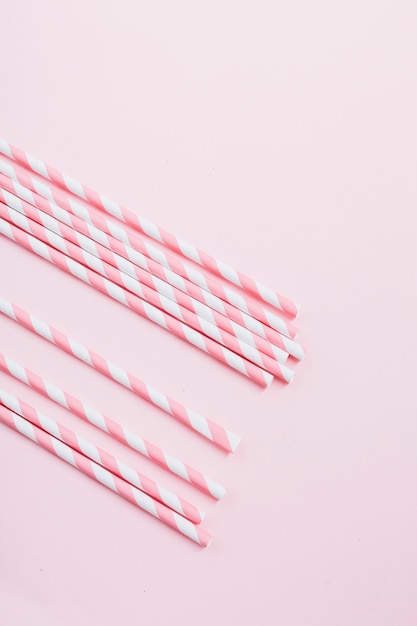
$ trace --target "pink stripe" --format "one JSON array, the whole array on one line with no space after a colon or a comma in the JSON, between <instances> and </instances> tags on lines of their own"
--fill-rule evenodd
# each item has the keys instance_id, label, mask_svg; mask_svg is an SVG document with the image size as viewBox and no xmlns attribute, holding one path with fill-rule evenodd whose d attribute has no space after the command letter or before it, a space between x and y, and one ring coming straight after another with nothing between
<instances>
[{"instance_id":1,"label":"pink stripe","mask_svg":"<svg viewBox=\"0 0 417 626\"><path fill-rule=\"evenodd\" d=\"M244 298L250 314L263 323L270 325L271 316L268 318L258 300L245 293ZM210 290L224 300L229 301L225 290L220 282L211 278L207 274L206 279ZM170 267L177 267L176 271L181 275L187 277L187 271L181 260L174 261L175 257L166 254ZM284 326L279 330L293 339L296 335L296 329L290 324L279 318L275 318ZM140 222L137 216L130 211L126 210L129 215L129 223L141 231ZM99 210L104 211L99 195L91 192L96 195L91 196L93 202ZM100 228L99 224L101 221L102 227L107 222L101 215L96 224ZM68 199L66 197L64 206L70 210ZM58 180L57 182L61 187L66 188L65 184L60 184ZM86 193L89 198L87 191L91 191L84 187ZM94 202L94 197L98 198L97 202ZM253 295L259 296L258 291ZM88 213L92 214L91 207ZM71 192L72 196L79 198ZM15 173L19 178L19 172ZM51 191L56 192L51 187ZM215 274L220 274L217 270ZM85 202L81 203L85 206ZM199 251L203 256L203 252Z\"/></svg>"}]
</instances>

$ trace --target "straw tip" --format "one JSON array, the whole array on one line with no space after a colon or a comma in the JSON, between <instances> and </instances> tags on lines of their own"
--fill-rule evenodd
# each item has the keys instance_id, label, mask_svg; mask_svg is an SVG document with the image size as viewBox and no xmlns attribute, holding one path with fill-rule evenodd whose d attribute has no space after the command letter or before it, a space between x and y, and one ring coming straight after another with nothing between
<instances>
[{"instance_id":1,"label":"straw tip","mask_svg":"<svg viewBox=\"0 0 417 626\"><path fill-rule=\"evenodd\" d=\"M287 368L285 372L285 381L289 384L292 382L295 376L295 371L291 370Z\"/></svg>"},{"instance_id":2,"label":"straw tip","mask_svg":"<svg viewBox=\"0 0 417 626\"><path fill-rule=\"evenodd\" d=\"M221 485L217 483L215 485L211 485L210 492L214 498L218 499L216 500L222 500L226 493L226 488L222 485Z\"/></svg>"},{"instance_id":3,"label":"straw tip","mask_svg":"<svg viewBox=\"0 0 417 626\"><path fill-rule=\"evenodd\" d=\"M241 441L241 437L229 431L227 433L229 445L229 450L230 452L234 453L238 447Z\"/></svg>"}]
</instances>

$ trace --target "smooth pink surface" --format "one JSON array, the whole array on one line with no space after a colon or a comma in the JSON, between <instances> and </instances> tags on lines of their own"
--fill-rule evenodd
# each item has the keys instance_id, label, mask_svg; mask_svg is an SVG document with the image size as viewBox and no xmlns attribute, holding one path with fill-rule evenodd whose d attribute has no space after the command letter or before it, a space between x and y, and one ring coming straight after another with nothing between
<instances>
[{"instance_id":1,"label":"smooth pink surface","mask_svg":"<svg viewBox=\"0 0 417 626\"><path fill-rule=\"evenodd\" d=\"M156 409L4 318L0 318L1 350L227 485L229 493L218 504L1 373L0 384L162 482L209 512L204 525L215 535L211 547L201 549L5 427L0 427L0 620L5 626L134 625L186 624L318 626L413 626L417 625L416 468L416 221L417 111L415 26L417 13L412 2L302 3L178 2L115 2L59 3L43 0L35 3L16 1L1 8L2 96L0 106L0 135L299 302L303 307L297 322L308 353L290 387L276 382L266 391L7 240L0 238L0 292L186 404L240 433L244 439L236 454L227 456Z\"/></svg>"}]
</instances>

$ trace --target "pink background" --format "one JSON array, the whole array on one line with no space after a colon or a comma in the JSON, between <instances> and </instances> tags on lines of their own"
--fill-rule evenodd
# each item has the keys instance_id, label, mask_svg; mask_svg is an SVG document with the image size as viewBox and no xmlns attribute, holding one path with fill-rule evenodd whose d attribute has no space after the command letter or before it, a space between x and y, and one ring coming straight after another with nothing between
<instances>
[{"instance_id":1,"label":"pink background","mask_svg":"<svg viewBox=\"0 0 417 626\"><path fill-rule=\"evenodd\" d=\"M413 1L307 2L70 2L2 0L0 135L302 303L300 340L309 352L290 387L275 382L267 392L10 242L0 239L0 292L195 409L239 432L245 438L236 455L226 456L151 406L2 317L0 324L1 350L225 483L228 496L217 504L118 445L3 374L0 384L148 472L207 510L206 525L216 538L208 550L201 549L1 425L0 430L0 622L6 626L176 625L409 626L417 625L416 468L416 168L417 164L416 11Z\"/></svg>"}]
</instances>

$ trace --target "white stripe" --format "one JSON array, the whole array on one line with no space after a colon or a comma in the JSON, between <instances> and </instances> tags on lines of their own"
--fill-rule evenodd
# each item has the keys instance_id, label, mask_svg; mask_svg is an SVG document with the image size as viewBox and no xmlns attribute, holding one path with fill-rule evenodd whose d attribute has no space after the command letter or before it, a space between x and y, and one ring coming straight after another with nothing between
<instances>
[{"instance_id":1,"label":"white stripe","mask_svg":"<svg viewBox=\"0 0 417 626\"><path fill-rule=\"evenodd\" d=\"M221 349L227 363L233 368L237 370L246 375L248 375L243 359L239 356L227 349Z\"/></svg>"},{"instance_id":2,"label":"white stripe","mask_svg":"<svg viewBox=\"0 0 417 626\"><path fill-rule=\"evenodd\" d=\"M126 429L122 429L124 434L127 442L128 442L129 446L138 451L145 456L149 458L149 456L144 440L134 433Z\"/></svg>"},{"instance_id":3,"label":"white stripe","mask_svg":"<svg viewBox=\"0 0 417 626\"><path fill-rule=\"evenodd\" d=\"M153 306L145 302L142 302L146 314L150 319L159 325L165 328L168 328L165 320L164 315L160 310Z\"/></svg>"},{"instance_id":4,"label":"white stripe","mask_svg":"<svg viewBox=\"0 0 417 626\"><path fill-rule=\"evenodd\" d=\"M262 325L259 321L243 312L241 312L241 317L242 321L249 330L257 334L267 340L267 336L264 329Z\"/></svg>"},{"instance_id":5,"label":"white stripe","mask_svg":"<svg viewBox=\"0 0 417 626\"><path fill-rule=\"evenodd\" d=\"M279 363L283 364L287 361L289 354L284 350L272 344L270 344L270 346L273 352L275 358Z\"/></svg>"},{"instance_id":6,"label":"white stripe","mask_svg":"<svg viewBox=\"0 0 417 626\"><path fill-rule=\"evenodd\" d=\"M206 419L202 416L195 412L191 410L187 409L187 414L189 418L191 424L194 430L195 430L207 438L212 441L214 440Z\"/></svg>"},{"instance_id":7,"label":"white stripe","mask_svg":"<svg viewBox=\"0 0 417 626\"><path fill-rule=\"evenodd\" d=\"M126 273L121 270L120 277L124 285L128 291L132 291L133 293L137 295L141 298L144 298L144 296L141 285L137 280L138 279L133 278Z\"/></svg>"},{"instance_id":8,"label":"white stripe","mask_svg":"<svg viewBox=\"0 0 417 626\"><path fill-rule=\"evenodd\" d=\"M21 415L22 413L20 405L18 399L7 392L1 389L0 390L0 396L2 403L15 413Z\"/></svg>"},{"instance_id":9,"label":"white stripe","mask_svg":"<svg viewBox=\"0 0 417 626\"><path fill-rule=\"evenodd\" d=\"M66 400L64 392L60 389L46 380L43 380L43 382L46 392L50 398L65 408L69 408Z\"/></svg>"},{"instance_id":10,"label":"white stripe","mask_svg":"<svg viewBox=\"0 0 417 626\"><path fill-rule=\"evenodd\" d=\"M237 308L249 315L249 310L243 297L239 294L231 290L226 287L223 287L227 300Z\"/></svg>"},{"instance_id":11,"label":"white stripe","mask_svg":"<svg viewBox=\"0 0 417 626\"><path fill-rule=\"evenodd\" d=\"M301 345L290 339L283 337L283 340L285 347L290 354L301 361L304 358L305 354L304 350Z\"/></svg>"},{"instance_id":12,"label":"white stripe","mask_svg":"<svg viewBox=\"0 0 417 626\"><path fill-rule=\"evenodd\" d=\"M209 291L208 284L207 286L206 278L198 271L185 264L184 268L188 278L190 281L199 286L204 290L205 290Z\"/></svg>"},{"instance_id":13,"label":"white stripe","mask_svg":"<svg viewBox=\"0 0 417 626\"><path fill-rule=\"evenodd\" d=\"M68 226L72 228L73 228L73 225L71 215L67 212L61 209L58 206L51 202L50 204L50 208L53 215L59 222L63 222L64 223Z\"/></svg>"},{"instance_id":14,"label":"white stripe","mask_svg":"<svg viewBox=\"0 0 417 626\"><path fill-rule=\"evenodd\" d=\"M175 302L173 302L164 296L160 294L160 301L165 311L166 311L170 314L185 323L185 319L178 304Z\"/></svg>"},{"instance_id":15,"label":"white stripe","mask_svg":"<svg viewBox=\"0 0 417 626\"><path fill-rule=\"evenodd\" d=\"M46 238L52 247L55 247L63 253L67 255L69 254L67 246L67 242L61 237L55 233L49 230L45 229Z\"/></svg>"},{"instance_id":16,"label":"white stripe","mask_svg":"<svg viewBox=\"0 0 417 626\"><path fill-rule=\"evenodd\" d=\"M90 217L88 209L71 198L68 198L70 207L72 212L79 217L84 220L90 223L92 221Z\"/></svg>"},{"instance_id":17,"label":"white stripe","mask_svg":"<svg viewBox=\"0 0 417 626\"><path fill-rule=\"evenodd\" d=\"M209 336L220 344L224 345L224 341L221 335L221 333L217 326L214 325L207 321L203 318L199 318L199 323L201 327L203 333Z\"/></svg>"},{"instance_id":18,"label":"white stripe","mask_svg":"<svg viewBox=\"0 0 417 626\"><path fill-rule=\"evenodd\" d=\"M27 159L30 166L32 170L36 172L42 176L48 179L50 179L46 166L42 161L30 155L27 155Z\"/></svg>"},{"instance_id":19,"label":"white stripe","mask_svg":"<svg viewBox=\"0 0 417 626\"><path fill-rule=\"evenodd\" d=\"M23 206L21 201L17 196L12 194L6 190L2 188L1 192L4 198L5 203L10 207L20 212L24 211L23 210Z\"/></svg>"},{"instance_id":20,"label":"white stripe","mask_svg":"<svg viewBox=\"0 0 417 626\"><path fill-rule=\"evenodd\" d=\"M37 443L37 439L36 438L34 429L32 425L27 421L19 416L15 415L13 417L13 421L18 431L25 436L30 439Z\"/></svg>"},{"instance_id":21,"label":"white stripe","mask_svg":"<svg viewBox=\"0 0 417 626\"><path fill-rule=\"evenodd\" d=\"M98 450L94 445L87 441L81 438L77 438L80 449L84 455L93 460L97 463L101 465L101 459Z\"/></svg>"},{"instance_id":22,"label":"white stripe","mask_svg":"<svg viewBox=\"0 0 417 626\"><path fill-rule=\"evenodd\" d=\"M150 258L159 263L165 267L169 267L169 264L167 260L166 256L163 251L153 246L147 242L142 242L144 243L147 254Z\"/></svg>"},{"instance_id":23,"label":"white stripe","mask_svg":"<svg viewBox=\"0 0 417 626\"><path fill-rule=\"evenodd\" d=\"M285 366L281 366L281 370L285 380L289 383L292 381L295 375L295 372L289 368Z\"/></svg>"},{"instance_id":24,"label":"white stripe","mask_svg":"<svg viewBox=\"0 0 417 626\"><path fill-rule=\"evenodd\" d=\"M102 261L97 257L82 248L81 247L82 254L85 261L91 269L95 270L98 273L102 275L106 275L106 274Z\"/></svg>"},{"instance_id":25,"label":"white stripe","mask_svg":"<svg viewBox=\"0 0 417 626\"><path fill-rule=\"evenodd\" d=\"M83 361L87 363L93 367L93 364L88 350L86 347L74 340L69 337L66 338L68 342L71 350L73 354Z\"/></svg>"},{"instance_id":26,"label":"white stripe","mask_svg":"<svg viewBox=\"0 0 417 626\"><path fill-rule=\"evenodd\" d=\"M262 367L265 367L259 352L244 342L238 340L240 348L244 356L249 360L253 362Z\"/></svg>"},{"instance_id":27,"label":"white stripe","mask_svg":"<svg viewBox=\"0 0 417 626\"><path fill-rule=\"evenodd\" d=\"M63 178L66 186L71 192L87 201L87 199L84 190L80 182L79 182L72 178L65 175L63 175Z\"/></svg>"},{"instance_id":28,"label":"white stripe","mask_svg":"<svg viewBox=\"0 0 417 626\"><path fill-rule=\"evenodd\" d=\"M178 244L180 249L186 257L191 259L195 262L201 265L201 261L197 248L178 238L177 241Z\"/></svg>"},{"instance_id":29,"label":"white stripe","mask_svg":"<svg viewBox=\"0 0 417 626\"><path fill-rule=\"evenodd\" d=\"M158 486L158 490L160 495L163 502L172 509L184 514L184 511L180 501L179 497L175 494L162 487Z\"/></svg>"},{"instance_id":30,"label":"white stripe","mask_svg":"<svg viewBox=\"0 0 417 626\"><path fill-rule=\"evenodd\" d=\"M226 432L230 445L232 452L235 452L241 440L240 436L239 436L232 432L227 430Z\"/></svg>"},{"instance_id":31,"label":"white stripe","mask_svg":"<svg viewBox=\"0 0 417 626\"><path fill-rule=\"evenodd\" d=\"M128 245L125 246L125 251L127 255L132 263L139 266L148 271L149 269L147 258L141 253L135 250Z\"/></svg>"},{"instance_id":32,"label":"white stripe","mask_svg":"<svg viewBox=\"0 0 417 626\"><path fill-rule=\"evenodd\" d=\"M40 220L44 227L50 230L52 230L58 234L62 236L59 223L56 219L45 213L41 211L40 210L37 214Z\"/></svg>"},{"instance_id":33,"label":"white stripe","mask_svg":"<svg viewBox=\"0 0 417 626\"><path fill-rule=\"evenodd\" d=\"M92 463L92 467L94 474L99 482L111 489L113 491L117 492L113 475L107 470L96 464L97 463Z\"/></svg>"},{"instance_id":34,"label":"white stripe","mask_svg":"<svg viewBox=\"0 0 417 626\"><path fill-rule=\"evenodd\" d=\"M222 499L225 495L226 491L225 487L214 481L210 479L206 479L207 485L210 492L214 497L218 499Z\"/></svg>"},{"instance_id":35,"label":"white stripe","mask_svg":"<svg viewBox=\"0 0 417 626\"><path fill-rule=\"evenodd\" d=\"M202 303L192 298L192 305L197 315L205 319L210 323L217 326L217 323L212 310Z\"/></svg>"},{"instance_id":36,"label":"white stripe","mask_svg":"<svg viewBox=\"0 0 417 626\"><path fill-rule=\"evenodd\" d=\"M46 416L38 412L38 418L42 428L47 432L56 438L60 440L62 439L58 425L58 424Z\"/></svg>"},{"instance_id":37,"label":"white stripe","mask_svg":"<svg viewBox=\"0 0 417 626\"><path fill-rule=\"evenodd\" d=\"M8 214L12 220L14 224L26 231L30 233L31 233L31 231L28 220L25 215L23 215L19 212L12 209L8 210Z\"/></svg>"},{"instance_id":38,"label":"white stripe","mask_svg":"<svg viewBox=\"0 0 417 626\"><path fill-rule=\"evenodd\" d=\"M125 480L139 489L142 489L143 487L137 472L132 468L124 463L120 462L117 462L118 467L120 472L122 476Z\"/></svg>"},{"instance_id":39,"label":"white stripe","mask_svg":"<svg viewBox=\"0 0 417 626\"><path fill-rule=\"evenodd\" d=\"M242 288L241 282L237 273L235 269L219 261L216 262L219 271L224 278L237 285Z\"/></svg>"},{"instance_id":40,"label":"white stripe","mask_svg":"<svg viewBox=\"0 0 417 626\"><path fill-rule=\"evenodd\" d=\"M267 309L263 309L264 313L266 317L268 323L271 327L288 337L290 336L287 325L286 325L285 321L274 314L270 313Z\"/></svg>"},{"instance_id":41,"label":"white stripe","mask_svg":"<svg viewBox=\"0 0 417 626\"><path fill-rule=\"evenodd\" d=\"M86 404L82 403L82 405L84 412L87 417L89 422L95 425L102 430L109 433L104 416L99 412Z\"/></svg>"},{"instance_id":42,"label":"white stripe","mask_svg":"<svg viewBox=\"0 0 417 626\"><path fill-rule=\"evenodd\" d=\"M17 378L23 382L29 385L29 380L25 368L20 365L8 357L4 356L5 363L8 369L13 375L13 376Z\"/></svg>"},{"instance_id":43,"label":"white stripe","mask_svg":"<svg viewBox=\"0 0 417 626\"><path fill-rule=\"evenodd\" d=\"M13 155L11 149L9 145L5 140L0 138L0 152L11 158L13 158Z\"/></svg>"},{"instance_id":44,"label":"white stripe","mask_svg":"<svg viewBox=\"0 0 417 626\"><path fill-rule=\"evenodd\" d=\"M43 183L43 182L38 180L34 178L31 178L31 180L35 189L36 193L37 193L52 202L53 202L54 199L52 191L49 186Z\"/></svg>"},{"instance_id":45,"label":"white stripe","mask_svg":"<svg viewBox=\"0 0 417 626\"><path fill-rule=\"evenodd\" d=\"M106 224L107 227L113 237L123 242L128 245L129 243L129 239L127 233L120 227L116 224L108 220L105 220Z\"/></svg>"},{"instance_id":46,"label":"white stripe","mask_svg":"<svg viewBox=\"0 0 417 626\"><path fill-rule=\"evenodd\" d=\"M14 181L12 181L14 189L16 195L25 200L34 206L35 206L34 195L33 197L32 191L24 187L20 184Z\"/></svg>"},{"instance_id":47,"label":"white stripe","mask_svg":"<svg viewBox=\"0 0 417 626\"><path fill-rule=\"evenodd\" d=\"M134 264L119 255L120 254L113 253L113 258L116 264L116 265L121 272L123 272L136 279L135 267Z\"/></svg>"},{"instance_id":48,"label":"white stripe","mask_svg":"<svg viewBox=\"0 0 417 626\"><path fill-rule=\"evenodd\" d=\"M190 483L190 479L187 472L186 468L182 462L169 455L165 455L165 459L168 466L172 472L186 480Z\"/></svg>"},{"instance_id":49,"label":"white stripe","mask_svg":"<svg viewBox=\"0 0 417 626\"><path fill-rule=\"evenodd\" d=\"M104 285L106 290L111 297L116 300L120 302L126 306L130 308L125 295L123 289L106 279L104 279Z\"/></svg>"},{"instance_id":50,"label":"white stripe","mask_svg":"<svg viewBox=\"0 0 417 626\"><path fill-rule=\"evenodd\" d=\"M177 302L174 292L173 288L167 283L163 281L158 278L151 275L152 281L157 291L164 296L170 300Z\"/></svg>"},{"instance_id":51,"label":"white stripe","mask_svg":"<svg viewBox=\"0 0 417 626\"><path fill-rule=\"evenodd\" d=\"M144 232L145 233L152 238L159 241L159 242L163 243L163 239L161 235L157 226L147 220L138 218L138 223L139 221L140 226Z\"/></svg>"},{"instance_id":52,"label":"white stripe","mask_svg":"<svg viewBox=\"0 0 417 626\"><path fill-rule=\"evenodd\" d=\"M255 283L259 293L262 299L267 302L273 306L282 310L282 306L276 293L271 289L259 283Z\"/></svg>"},{"instance_id":53,"label":"white stripe","mask_svg":"<svg viewBox=\"0 0 417 626\"><path fill-rule=\"evenodd\" d=\"M0 219L0 231L1 233L14 241L15 241L10 224L1 218Z\"/></svg>"},{"instance_id":54,"label":"white stripe","mask_svg":"<svg viewBox=\"0 0 417 626\"><path fill-rule=\"evenodd\" d=\"M206 352L209 352L205 344L204 338L198 333L194 330L189 327L184 325L183 330L185 336L189 342Z\"/></svg>"},{"instance_id":55,"label":"white stripe","mask_svg":"<svg viewBox=\"0 0 417 626\"><path fill-rule=\"evenodd\" d=\"M251 347L256 348L256 344L252 333L242 326L231 320L230 321L231 326L234 333L239 339L243 341L248 345L253 346Z\"/></svg>"},{"instance_id":56,"label":"white stripe","mask_svg":"<svg viewBox=\"0 0 417 626\"><path fill-rule=\"evenodd\" d=\"M87 222L86 221L86 226L89 234L91 238L100 243L104 246L110 249L111 248L108 237L106 233L100 230L93 225Z\"/></svg>"},{"instance_id":57,"label":"white stripe","mask_svg":"<svg viewBox=\"0 0 417 626\"><path fill-rule=\"evenodd\" d=\"M147 390L151 399L152 403L158 406L168 413L172 415L172 411L166 396L159 391L151 387L147 386Z\"/></svg>"},{"instance_id":58,"label":"white stripe","mask_svg":"<svg viewBox=\"0 0 417 626\"><path fill-rule=\"evenodd\" d=\"M14 312L12 304L8 301L0 296L0 308L1 312L5 314L9 317L15 320L17 319ZM1 225L2 219L1 221L0 219L0 227Z\"/></svg>"},{"instance_id":59,"label":"white stripe","mask_svg":"<svg viewBox=\"0 0 417 626\"><path fill-rule=\"evenodd\" d=\"M159 518L154 501L148 496L139 490L133 487L133 492L135 499L136 503L143 509L155 517Z\"/></svg>"},{"instance_id":60,"label":"white stripe","mask_svg":"<svg viewBox=\"0 0 417 626\"><path fill-rule=\"evenodd\" d=\"M175 273L167 268L163 268L163 273L166 280L168 282L182 291L188 294L188 290L186 284L184 280L180 275Z\"/></svg>"},{"instance_id":61,"label":"white stripe","mask_svg":"<svg viewBox=\"0 0 417 626\"><path fill-rule=\"evenodd\" d=\"M73 260L72 258L68 257L66 260L67 265L71 273L77 277L78 277L84 282L90 284L87 272L85 267L79 263Z\"/></svg>"},{"instance_id":62,"label":"white stripe","mask_svg":"<svg viewBox=\"0 0 417 626\"><path fill-rule=\"evenodd\" d=\"M114 216L123 221L125 221L120 207L117 203L109 199L102 195L100 195L100 199L102 204L106 211L107 212Z\"/></svg>"},{"instance_id":63,"label":"white stripe","mask_svg":"<svg viewBox=\"0 0 417 626\"><path fill-rule=\"evenodd\" d=\"M12 179L12 180L16 181L17 179L14 169L12 165L3 161L0 161L0 172Z\"/></svg>"},{"instance_id":64,"label":"white stripe","mask_svg":"<svg viewBox=\"0 0 417 626\"><path fill-rule=\"evenodd\" d=\"M53 343L55 343L50 327L43 321L35 317L30 317L31 322L33 327L37 333Z\"/></svg>"},{"instance_id":65,"label":"white stripe","mask_svg":"<svg viewBox=\"0 0 417 626\"><path fill-rule=\"evenodd\" d=\"M59 457L75 467L77 467L73 453L72 449L68 446L60 441L53 438L51 440L54 449L58 457Z\"/></svg>"},{"instance_id":66,"label":"white stripe","mask_svg":"<svg viewBox=\"0 0 417 626\"><path fill-rule=\"evenodd\" d=\"M100 256L98 252L96 244L93 240L81 234L76 231L74 231L77 241L82 248L87 252L93 256L98 258Z\"/></svg>"},{"instance_id":67,"label":"white stripe","mask_svg":"<svg viewBox=\"0 0 417 626\"><path fill-rule=\"evenodd\" d=\"M108 361L107 360L107 365L112 378L124 386L132 390L132 387L127 373L123 369L116 365Z\"/></svg>"},{"instance_id":68,"label":"white stripe","mask_svg":"<svg viewBox=\"0 0 417 626\"><path fill-rule=\"evenodd\" d=\"M198 537L198 533L196 527L188 520L179 515L175 517L175 522L179 530L185 535L196 542L201 545L201 542Z\"/></svg>"}]
</instances>

